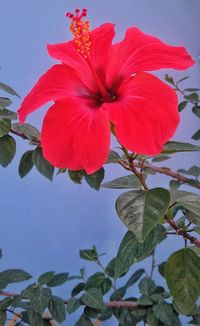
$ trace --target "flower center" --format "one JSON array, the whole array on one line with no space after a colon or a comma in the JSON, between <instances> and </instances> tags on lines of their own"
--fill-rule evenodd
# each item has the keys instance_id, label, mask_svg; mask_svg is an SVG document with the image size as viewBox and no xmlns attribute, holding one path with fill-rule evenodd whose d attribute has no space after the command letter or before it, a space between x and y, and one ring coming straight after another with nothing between
<instances>
[{"instance_id":1,"label":"flower center","mask_svg":"<svg viewBox=\"0 0 200 326\"><path fill-rule=\"evenodd\" d=\"M70 31L71 31L74 37L74 40L77 51L81 53L85 59L86 58L90 55L91 42L90 37L90 24L89 20L85 20L85 21L81 18L86 17L87 13L87 12L86 8L81 11L78 9L76 9L74 14L67 12L65 15L71 19L70 27Z\"/></svg>"}]
</instances>

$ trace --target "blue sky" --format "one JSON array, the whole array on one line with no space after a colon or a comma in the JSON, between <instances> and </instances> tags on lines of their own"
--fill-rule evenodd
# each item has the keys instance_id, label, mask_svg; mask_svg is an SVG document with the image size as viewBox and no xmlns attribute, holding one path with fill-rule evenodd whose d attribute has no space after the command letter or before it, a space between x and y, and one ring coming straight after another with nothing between
<instances>
[{"instance_id":1,"label":"blue sky","mask_svg":"<svg viewBox=\"0 0 200 326\"><path fill-rule=\"evenodd\" d=\"M126 230L117 217L114 208L114 204L119 192L105 189L96 192L84 184L80 186L75 185L64 175L55 176L53 183L45 179L34 170L26 177L21 180L17 172L18 162L23 152L30 148L25 141L17 140L17 154L12 164L6 169L0 168L0 179L2 191L0 201L1 213L0 245L3 249L4 256L1 262L1 269L19 267L31 272L35 276L45 271L49 270L77 272L85 263L78 258L78 250L90 247L95 243L100 252L108 252L107 261L116 253L116 249ZM76 8L87 8L93 28L105 22L111 22L116 24L116 40L122 39L125 31L129 26L137 26L145 32L156 36L168 43L174 45L184 45L196 60L200 54L200 47L199 38L200 22L199 18L200 6L199 0L176 0L172 1L164 0L103 0L99 1L91 0L0 0L0 42L1 46L0 57L0 80L10 85L23 97L31 88L41 74L53 64L53 60L47 55L46 44L68 41L71 37L68 27L69 23L65 16L65 11L71 11ZM182 115L182 121L174 139L185 142L198 128L198 120L185 110ZM187 71L179 72L167 71L178 78L189 75L190 79L184 83L185 87L199 87L199 63ZM182 167L186 168L198 162L199 157L196 153L185 159L185 155L180 154L168 163L175 169ZM28 122L33 124L40 128L45 111L45 107L29 117ZM106 170L106 180L110 179L115 176L127 174L120 168L108 166ZM167 245L161 245L157 260L161 261L169 255L171 250ZM151 185L168 186L166 177L156 176L155 180L151 179ZM14 99L13 110L17 110L21 100ZM174 246L181 247L182 242L174 238ZM64 290L57 289L57 294L64 295ZM165 72L160 70L159 77L163 77ZM65 325L71 325L72 321L68 320ZM88 269L92 271L92 265L88 265ZM144 265L148 267L149 261Z\"/></svg>"}]
</instances>

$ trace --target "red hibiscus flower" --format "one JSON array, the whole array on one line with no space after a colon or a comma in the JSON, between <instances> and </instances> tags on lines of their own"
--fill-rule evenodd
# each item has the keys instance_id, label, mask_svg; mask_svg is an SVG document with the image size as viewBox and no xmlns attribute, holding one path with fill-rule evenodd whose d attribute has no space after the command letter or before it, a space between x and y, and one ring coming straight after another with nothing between
<instances>
[{"instance_id":1,"label":"red hibiscus flower","mask_svg":"<svg viewBox=\"0 0 200 326\"><path fill-rule=\"evenodd\" d=\"M44 156L55 166L61 168L68 168L74 170L84 169L88 173L92 173L98 170L107 160L110 144L110 122L114 125L116 137L121 144L131 151L141 154L157 155L162 149L163 144L172 137L179 123L179 116L177 108L177 97L173 89L168 86L156 77L146 72L163 68L172 68L182 70L192 66L194 62L183 47L169 46L158 39L143 33L136 27L132 27L127 30L124 40L112 46L112 41L115 33L113 24L107 23L91 31L89 29L89 22L84 20L86 13L85 9L81 12L76 10L74 15L69 13L66 15L72 19L70 27L75 39L63 44L48 45L48 51L52 57L61 61L48 70L38 81L29 94L25 97L19 110L19 119L22 124L26 116L47 102L54 101L54 103L47 112L43 122L41 134L41 144Z\"/></svg>"}]
</instances>

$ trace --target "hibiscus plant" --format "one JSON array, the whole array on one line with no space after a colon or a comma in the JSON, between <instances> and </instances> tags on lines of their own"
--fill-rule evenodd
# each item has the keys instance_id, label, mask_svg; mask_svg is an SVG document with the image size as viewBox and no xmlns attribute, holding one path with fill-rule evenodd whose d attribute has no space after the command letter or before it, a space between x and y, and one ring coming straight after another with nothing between
<instances>
[{"instance_id":1,"label":"hibiscus plant","mask_svg":"<svg viewBox=\"0 0 200 326\"><path fill-rule=\"evenodd\" d=\"M200 188L200 167L193 165L187 170L181 168L176 172L160 163L171 158L178 152L188 153L200 150L196 143L200 138L200 129L191 136L192 142L187 143L170 140L179 125L180 114L186 107L199 118L200 114L199 88L183 88L185 77L177 81L166 74L163 81L147 71L169 68L183 70L192 66L194 61L184 47L167 45L155 37L145 34L136 27L129 28L123 41L113 44L114 24L106 23L91 31L86 9L66 14L71 21L70 26L74 39L63 44L48 45L48 51L51 56L61 62L50 68L39 80L23 101L17 113L8 109L12 101L7 96L19 96L12 88L1 82L0 89L9 95L0 97L0 163L3 168L8 166L15 155L17 138L28 140L31 147L21 157L18 170L21 178L25 177L34 166L45 177L52 181L54 174L67 174L72 182L80 184L85 180L95 191L101 188L124 189L116 201L116 214L127 229L114 258L103 265L101 255L95 246L80 251L80 258L96 265L95 273L88 277L84 267L78 275L72 275L68 272L58 273L49 270L30 282L18 293L7 291L6 287L12 283L28 281L33 277L24 270L18 269L0 271L0 326L23 325L42 326L62 324L69 325L67 315L75 313L77 321L73 324L77 326L103 325L106 320L112 319L111 323L122 326L137 325L162 326L181 326L183 316L194 325L200 325L200 308L197 303L200 293L200 240L197 236L200 232L200 196L196 193ZM183 247L174 253L172 244L171 254L165 262L157 262L155 255L158 245L174 235L183 239ZM24 122L28 115L49 101L55 102L47 111L40 134L37 128ZM114 164L129 173L124 176L102 184L107 164ZM149 184L149 175L165 175L169 177L169 189L161 187L151 188ZM53 294L54 287L63 285L71 287L71 296L63 299ZM150 272L138 266L140 262L151 256L152 260ZM165 281L161 286L154 277L156 268ZM115 150L111 149L111 138L115 147Z\"/></svg>"}]
</instances>

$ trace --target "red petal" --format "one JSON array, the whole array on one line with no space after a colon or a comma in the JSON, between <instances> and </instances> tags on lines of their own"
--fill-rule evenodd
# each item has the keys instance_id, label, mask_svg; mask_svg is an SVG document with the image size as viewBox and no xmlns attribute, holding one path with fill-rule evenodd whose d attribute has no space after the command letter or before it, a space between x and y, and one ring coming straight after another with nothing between
<instances>
[{"instance_id":1,"label":"red petal","mask_svg":"<svg viewBox=\"0 0 200 326\"><path fill-rule=\"evenodd\" d=\"M157 38L143 33L137 28L133 27L128 29L124 40L114 45L111 52L107 75L108 84L112 85L117 75L124 76L128 76L134 73L141 71L147 71L156 70L164 68L172 68L176 69L183 70L193 65L194 61L188 53L184 47L167 45Z\"/></svg>"},{"instance_id":2,"label":"red petal","mask_svg":"<svg viewBox=\"0 0 200 326\"><path fill-rule=\"evenodd\" d=\"M128 78L121 86L118 93L118 99L115 103L106 104L106 106L110 111L110 120L114 123L116 135L120 143L130 150L140 154L157 155L162 149L162 145L168 141L174 134L179 123L179 119L177 97L175 91L156 77L150 74L144 73L138 73L136 76Z\"/></svg>"},{"instance_id":3,"label":"red petal","mask_svg":"<svg viewBox=\"0 0 200 326\"><path fill-rule=\"evenodd\" d=\"M88 93L84 86L73 70L69 68L64 65L58 65L54 66L47 71L38 81L31 91L24 99L19 110L18 109L20 123L23 123L27 115L31 113L44 104L52 100L55 100L65 98L69 96L85 95Z\"/></svg>"},{"instance_id":4,"label":"red petal","mask_svg":"<svg viewBox=\"0 0 200 326\"><path fill-rule=\"evenodd\" d=\"M44 156L55 166L59 168L68 168L74 170L85 169L87 173L92 173L100 169L107 159L109 150L110 140L109 118L107 110L102 107L98 108L91 102L84 100L70 98L66 101L57 103L50 108L45 116L41 134L41 142Z\"/></svg>"},{"instance_id":5,"label":"red petal","mask_svg":"<svg viewBox=\"0 0 200 326\"><path fill-rule=\"evenodd\" d=\"M92 89L96 89L94 83L93 73L89 67L87 61L77 50L74 45L74 41L70 41L70 42L52 45L48 45L48 52L52 57L61 61L65 64L73 68L79 75L82 80L88 87ZM102 25L91 32L91 39L92 43L91 48L91 53L89 57L92 63L94 69L102 74L102 71L105 71L107 58L109 53L114 35L114 25L109 23Z\"/></svg>"}]
</instances>

